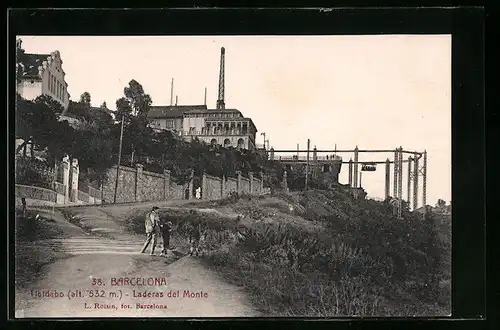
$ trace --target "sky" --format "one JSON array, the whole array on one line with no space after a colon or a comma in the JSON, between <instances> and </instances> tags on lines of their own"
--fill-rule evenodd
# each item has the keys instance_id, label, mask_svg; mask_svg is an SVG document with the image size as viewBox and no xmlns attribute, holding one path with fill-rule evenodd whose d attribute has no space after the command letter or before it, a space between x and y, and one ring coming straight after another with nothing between
<instances>
[{"instance_id":1,"label":"sky","mask_svg":"<svg viewBox=\"0 0 500 330\"><path fill-rule=\"evenodd\" d=\"M123 96L124 87L133 79L137 80L151 97L154 105L170 105L171 81L174 77L174 101L177 94L179 105L203 104L205 87L207 88L207 106L215 109L218 92L220 48L225 47L225 108L235 108L252 119L258 130L256 142L262 144L264 138L260 133L265 132L271 147L282 149L306 149L307 139L319 149L347 149L393 149L400 146L407 150L428 152L427 188L427 204L434 205L438 199L451 200L451 35L385 35L359 36L84 36L20 36L27 53L49 53L59 49L71 99L77 101L83 92L89 91L94 107L105 101L109 109L115 109L116 100ZM385 165L378 165L376 172L363 172L362 185L371 198L384 198ZM360 154L359 161L376 161L394 158L391 154ZM340 176L340 183L348 183L348 165L344 164ZM406 198L407 166L403 164L403 198ZM419 206L422 205L422 178L420 178ZM346 161L354 155L346 153L340 155ZM391 194L393 171L391 167Z\"/></svg>"}]
</instances>

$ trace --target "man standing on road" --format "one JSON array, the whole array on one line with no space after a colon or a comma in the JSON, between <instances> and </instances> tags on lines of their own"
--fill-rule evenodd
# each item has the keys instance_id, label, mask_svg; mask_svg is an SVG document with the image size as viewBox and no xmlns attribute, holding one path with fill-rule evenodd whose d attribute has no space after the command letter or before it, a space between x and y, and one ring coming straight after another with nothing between
<instances>
[{"instance_id":1,"label":"man standing on road","mask_svg":"<svg viewBox=\"0 0 500 330\"><path fill-rule=\"evenodd\" d=\"M152 243L150 255L154 255L154 251L156 246L159 232L159 216L157 212L159 208L156 206L154 206L151 212L147 213L145 223L145 229L147 237L143 247L141 253L145 252L150 243Z\"/></svg>"},{"instance_id":2,"label":"man standing on road","mask_svg":"<svg viewBox=\"0 0 500 330\"><path fill-rule=\"evenodd\" d=\"M172 227L172 223L173 222L164 220L161 225L161 232L163 240L163 249L161 253L161 256L167 256L167 252L169 248L170 238Z\"/></svg>"}]
</instances>

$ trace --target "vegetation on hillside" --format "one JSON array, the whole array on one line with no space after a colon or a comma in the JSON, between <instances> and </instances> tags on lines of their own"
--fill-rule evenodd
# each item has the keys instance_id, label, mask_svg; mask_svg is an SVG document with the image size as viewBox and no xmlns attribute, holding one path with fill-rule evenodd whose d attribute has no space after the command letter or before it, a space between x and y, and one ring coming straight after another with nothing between
<instances>
[{"instance_id":1,"label":"vegetation on hillside","mask_svg":"<svg viewBox=\"0 0 500 330\"><path fill-rule=\"evenodd\" d=\"M69 108L63 115L78 119L78 123L70 125L67 121L60 121L63 110L60 104L47 95L43 95L31 102L17 95L16 114L16 138L24 140L15 152L26 157L27 146L32 146L30 159L34 159L34 153L43 154L42 158L48 167L54 167L54 160L61 160L64 155L74 158L78 158L81 176L92 182L102 183L109 169L117 163L121 125L120 120L124 117L124 124L121 165L133 166L137 163L143 164L146 170L161 172L168 168L178 183L184 183L189 179L192 169L197 179L203 172L216 176L235 176L237 170L245 174L251 171L259 178L261 171L265 172L265 186L276 187L280 185L284 169L278 161L268 161L266 156L258 152L218 146L212 147L196 139L189 142L183 140L168 131L156 132L150 127L146 116L152 101L137 81L131 80L128 86L124 88L124 96L116 102L117 111L115 120L105 111L100 111L90 105L91 95L87 92L83 93L79 102L70 101ZM295 177L290 172L289 177Z\"/></svg>"},{"instance_id":2,"label":"vegetation on hillside","mask_svg":"<svg viewBox=\"0 0 500 330\"><path fill-rule=\"evenodd\" d=\"M229 208L241 217L190 210L161 210L161 216L169 218L174 224L176 239L185 242L188 228L200 222L207 235L202 245L206 252L202 260L228 280L243 287L249 294L254 304L266 315L281 316L324 316L353 315L374 316L447 315L450 311L450 265L451 245L448 232L444 237L439 234L440 218L430 212L424 220L421 215L404 210L403 219L396 219L388 203L369 200L354 200L349 194L338 191L323 191L317 190L291 195L279 195L272 197L233 196L226 201L209 202L200 206L223 210ZM139 233L143 231L143 213L130 218L130 230Z\"/></svg>"}]
</instances>

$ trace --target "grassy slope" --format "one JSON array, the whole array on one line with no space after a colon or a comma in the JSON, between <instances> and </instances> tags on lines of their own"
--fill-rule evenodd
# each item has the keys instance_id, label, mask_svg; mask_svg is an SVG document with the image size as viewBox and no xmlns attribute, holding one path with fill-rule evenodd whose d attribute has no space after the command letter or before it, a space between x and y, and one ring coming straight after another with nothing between
<instances>
[{"instance_id":1,"label":"grassy slope","mask_svg":"<svg viewBox=\"0 0 500 330\"><path fill-rule=\"evenodd\" d=\"M19 216L21 214L20 210L16 210L15 227L16 227L15 242L15 281L17 289L30 288L34 280L41 270L43 266L60 258L67 257L67 255L59 251L59 246L55 243L49 245L42 245L38 243L44 240L56 238L67 237L81 233L80 229L67 223L62 215L56 210L54 214L49 210L41 208L37 209L30 209L26 220ZM42 217L38 220L34 220L37 213Z\"/></svg>"},{"instance_id":2,"label":"grassy slope","mask_svg":"<svg viewBox=\"0 0 500 330\"><path fill-rule=\"evenodd\" d=\"M255 198L245 197L196 205L196 207L214 209L219 212L195 212L187 210L163 210L161 215L169 217L174 223L176 241L184 243L189 224L201 221L207 229L207 238L203 243L207 254L203 260L226 279L245 288L256 306L266 315L281 316L386 315L392 316L427 315L446 315L450 313L450 264L449 225L437 218L426 221L405 212L405 219L399 220L392 216L390 208L383 203L372 201L356 201L341 192L310 191L305 193ZM142 213L130 218L131 230L143 223Z\"/></svg>"}]
</instances>

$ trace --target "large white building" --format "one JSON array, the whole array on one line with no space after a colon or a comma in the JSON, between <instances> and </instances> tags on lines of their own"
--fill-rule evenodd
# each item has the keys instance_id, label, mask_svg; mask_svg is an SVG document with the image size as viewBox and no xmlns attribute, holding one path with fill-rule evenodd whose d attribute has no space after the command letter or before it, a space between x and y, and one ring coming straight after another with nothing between
<instances>
[{"instance_id":1,"label":"large white building","mask_svg":"<svg viewBox=\"0 0 500 330\"><path fill-rule=\"evenodd\" d=\"M208 109L206 105L184 105L180 106L152 106L148 114L148 118L152 128L162 130L170 130L187 140L196 138L208 144L252 150L256 148L255 140L257 129L251 118L244 117L242 113L236 109Z\"/></svg>"},{"instance_id":2,"label":"large white building","mask_svg":"<svg viewBox=\"0 0 500 330\"><path fill-rule=\"evenodd\" d=\"M64 110L68 110L70 96L67 90L68 85L65 80L65 73L62 67L63 62L60 55L59 51L56 50L49 54L32 54L26 53L22 48L22 42L19 38L16 43L17 49L17 92L24 98L28 100L33 100L37 97L43 94L51 96L55 100L59 102L63 106Z\"/></svg>"}]
</instances>

